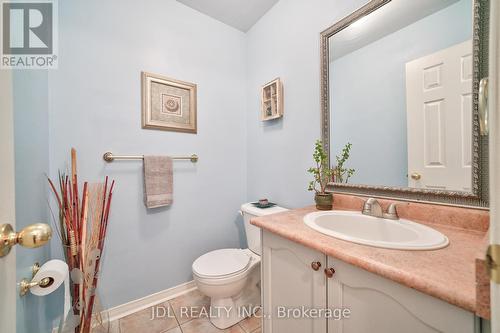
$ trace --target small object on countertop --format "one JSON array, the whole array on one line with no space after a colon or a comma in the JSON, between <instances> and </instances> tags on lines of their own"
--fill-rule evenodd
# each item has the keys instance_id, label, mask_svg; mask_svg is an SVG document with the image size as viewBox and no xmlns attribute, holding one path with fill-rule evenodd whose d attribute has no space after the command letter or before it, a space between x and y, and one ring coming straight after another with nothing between
<instances>
[{"instance_id":1,"label":"small object on countertop","mask_svg":"<svg viewBox=\"0 0 500 333\"><path fill-rule=\"evenodd\" d=\"M259 199L259 204L265 206L269 204L269 202L267 198L262 198L264 199Z\"/></svg>"},{"instance_id":2,"label":"small object on countertop","mask_svg":"<svg viewBox=\"0 0 500 333\"><path fill-rule=\"evenodd\" d=\"M257 202L252 202L251 204L256 207L261 209L270 208L276 206L276 204L268 201L267 199L262 199ZM260 202L264 200L266 201L262 203Z\"/></svg>"},{"instance_id":3,"label":"small object on countertop","mask_svg":"<svg viewBox=\"0 0 500 333\"><path fill-rule=\"evenodd\" d=\"M171 205L173 200L173 169L172 158L167 156L144 156L144 200L147 208L157 208Z\"/></svg>"}]
</instances>

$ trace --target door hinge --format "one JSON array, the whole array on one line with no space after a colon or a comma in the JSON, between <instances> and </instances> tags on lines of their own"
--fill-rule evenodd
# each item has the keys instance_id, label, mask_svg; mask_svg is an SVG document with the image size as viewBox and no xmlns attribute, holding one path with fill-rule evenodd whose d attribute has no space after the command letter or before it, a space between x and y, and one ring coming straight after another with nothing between
<instances>
[{"instance_id":1,"label":"door hinge","mask_svg":"<svg viewBox=\"0 0 500 333\"><path fill-rule=\"evenodd\" d=\"M486 266L488 274L491 280L496 283L500 285L500 244L491 244L488 248L486 256Z\"/></svg>"}]
</instances>

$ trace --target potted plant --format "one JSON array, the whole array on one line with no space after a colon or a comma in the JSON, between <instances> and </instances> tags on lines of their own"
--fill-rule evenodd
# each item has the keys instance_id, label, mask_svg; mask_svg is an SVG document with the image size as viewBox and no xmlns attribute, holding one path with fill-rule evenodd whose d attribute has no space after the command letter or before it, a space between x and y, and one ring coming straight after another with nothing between
<instances>
[{"instance_id":1,"label":"potted plant","mask_svg":"<svg viewBox=\"0 0 500 333\"><path fill-rule=\"evenodd\" d=\"M308 189L310 191L315 191L315 196L316 208L320 210L331 210L333 206L333 197L332 193L326 193L326 187L329 182L338 182L347 183L350 177L354 174L355 170L350 168L346 168L345 164L349 157L352 144L348 143L345 145L340 156L336 156L337 164L335 168L330 168L328 164L328 155L324 150L321 140L317 140L315 144L313 155L313 159L317 166L308 169L308 172L313 175L314 180L310 181Z\"/></svg>"},{"instance_id":2,"label":"potted plant","mask_svg":"<svg viewBox=\"0 0 500 333\"><path fill-rule=\"evenodd\" d=\"M314 180L310 181L308 189L310 191L315 191L315 196L316 208L320 210L331 210L333 203L333 197L332 193L326 193L326 187L332 178L334 170L329 167L328 162L328 157L323 148L321 140L316 140L313 155L313 159L317 166L308 169L308 172L312 174Z\"/></svg>"}]
</instances>

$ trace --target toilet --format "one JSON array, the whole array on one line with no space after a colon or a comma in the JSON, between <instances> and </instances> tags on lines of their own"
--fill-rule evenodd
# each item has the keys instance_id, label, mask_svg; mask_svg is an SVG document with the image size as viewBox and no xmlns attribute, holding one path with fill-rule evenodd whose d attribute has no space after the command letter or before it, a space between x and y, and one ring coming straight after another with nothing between
<instances>
[{"instance_id":1,"label":"toilet","mask_svg":"<svg viewBox=\"0 0 500 333\"><path fill-rule=\"evenodd\" d=\"M247 249L219 249L204 254L195 260L192 265L193 277L199 291L211 299L211 303L209 316L213 325L220 329L224 329L234 325L249 315L260 306L260 266L261 242L260 229L250 224L252 218L286 211L286 209L278 206L264 209L253 206L250 202L241 206L241 213L243 217L248 247Z\"/></svg>"}]
</instances>

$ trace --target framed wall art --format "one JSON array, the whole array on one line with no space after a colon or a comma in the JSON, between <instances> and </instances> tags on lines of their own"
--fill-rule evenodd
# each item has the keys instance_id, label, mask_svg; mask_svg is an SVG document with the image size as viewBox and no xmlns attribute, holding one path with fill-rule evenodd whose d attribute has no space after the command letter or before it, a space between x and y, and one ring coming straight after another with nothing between
<instances>
[{"instance_id":1,"label":"framed wall art","mask_svg":"<svg viewBox=\"0 0 500 333\"><path fill-rule=\"evenodd\" d=\"M266 84L262 87L261 96L261 120L265 121L279 118L283 116L283 87L279 77L278 78Z\"/></svg>"},{"instance_id":2,"label":"framed wall art","mask_svg":"<svg viewBox=\"0 0 500 333\"><path fill-rule=\"evenodd\" d=\"M142 72L142 128L184 132L189 133L197 133L197 105L196 101L197 95L197 88L196 84L177 80L159 75L146 72Z\"/></svg>"}]
</instances>

